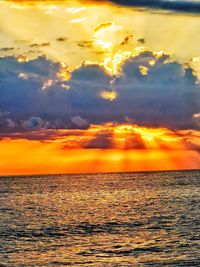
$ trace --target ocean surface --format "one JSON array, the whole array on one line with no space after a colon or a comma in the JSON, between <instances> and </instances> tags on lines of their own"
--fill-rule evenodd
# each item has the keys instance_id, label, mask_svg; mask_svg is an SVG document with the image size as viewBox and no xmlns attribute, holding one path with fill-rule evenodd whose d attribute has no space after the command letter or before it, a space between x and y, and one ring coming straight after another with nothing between
<instances>
[{"instance_id":1,"label":"ocean surface","mask_svg":"<svg viewBox=\"0 0 200 267\"><path fill-rule=\"evenodd\" d=\"M121 173L111 174L73 175L60 175L17 177L0 177L0 266L28 267L51 266L103 266L107 267L112 266L200 266L200 171L182 171L178 172Z\"/></svg>"}]
</instances>

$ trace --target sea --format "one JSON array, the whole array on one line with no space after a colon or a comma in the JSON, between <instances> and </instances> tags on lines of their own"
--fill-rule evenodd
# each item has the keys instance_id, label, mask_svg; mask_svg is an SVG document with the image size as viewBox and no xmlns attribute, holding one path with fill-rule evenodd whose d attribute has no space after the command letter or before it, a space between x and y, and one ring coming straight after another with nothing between
<instances>
[{"instance_id":1,"label":"sea","mask_svg":"<svg viewBox=\"0 0 200 267\"><path fill-rule=\"evenodd\" d=\"M146 266L200 266L200 171L168 171L160 172L93 174L30 176L6 177L0 177L0 266L10 267L69 266L101 267Z\"/></svg>"}]
</instances>

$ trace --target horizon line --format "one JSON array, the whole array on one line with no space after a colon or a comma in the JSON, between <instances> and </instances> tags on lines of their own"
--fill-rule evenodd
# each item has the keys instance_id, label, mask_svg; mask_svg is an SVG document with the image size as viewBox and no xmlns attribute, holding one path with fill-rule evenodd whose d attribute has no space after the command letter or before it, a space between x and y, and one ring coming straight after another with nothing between
<instances>
[{"instance_id":1,"label":"horizon line","mask_svg":"<svg viewBox=\"0 0 200 267\"><path fill-rule=\"evenodd\" d=\"M171 169L161 170L154 170L128 171L106 172L92 172L74 173L51 173L47 174L43 173L29 174L16 174L1 175L0 173L0 179L6 177L16 177L14 178L23 177L28 177L45 176L49 176L53 175L57 176L66 175L75 175L73 176L82 175L97 175L104 174L102 175L109 174L124 174L141 173L147 173L164 172L183 172L200 171L200 168L196 169L179 169L175 170Z\"/></svg>"}]
</instances>

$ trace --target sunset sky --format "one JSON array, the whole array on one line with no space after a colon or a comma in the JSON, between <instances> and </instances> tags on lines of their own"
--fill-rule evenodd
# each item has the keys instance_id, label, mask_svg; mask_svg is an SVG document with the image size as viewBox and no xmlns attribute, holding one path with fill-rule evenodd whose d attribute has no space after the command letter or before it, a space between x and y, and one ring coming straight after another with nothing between
<instances>
[{"instance_id":1,"label":"sunset sky","mask_svg":"<svg viewBox=\"0 0 200 267\"><path fill-rule=\"evenodd\" d=\"M189 169L200 169L200 0L143 0L83 1L73 0L51 1L16 1L0 0L0 175L40 174L55 173L110 172Z\"/></svg>"}]
</instances>

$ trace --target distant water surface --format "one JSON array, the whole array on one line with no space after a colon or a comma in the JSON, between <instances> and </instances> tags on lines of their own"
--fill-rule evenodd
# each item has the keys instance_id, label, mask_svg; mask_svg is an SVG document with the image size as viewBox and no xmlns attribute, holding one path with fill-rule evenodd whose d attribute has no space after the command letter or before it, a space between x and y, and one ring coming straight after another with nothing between
<instances>
[{"instance_id":1,"label":"distant water surface","mask_svg":"<svg viewBox=\"0 0 200 267\"><path fill-rule=\"evenodd\" d=\"M0 266L12 267L67 266L114 266L188 266L200 266L200 171L185 171L179 172L124 173L83 175L58 175L23 177L0 177Z\"/></svg>"}]
</instances>

